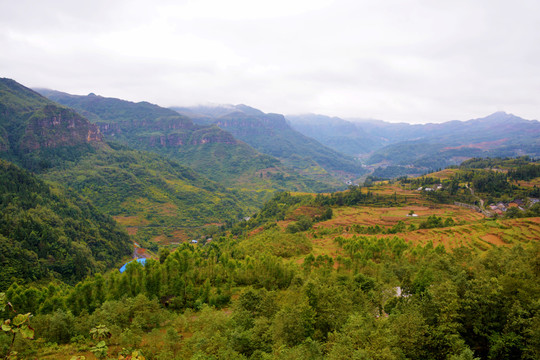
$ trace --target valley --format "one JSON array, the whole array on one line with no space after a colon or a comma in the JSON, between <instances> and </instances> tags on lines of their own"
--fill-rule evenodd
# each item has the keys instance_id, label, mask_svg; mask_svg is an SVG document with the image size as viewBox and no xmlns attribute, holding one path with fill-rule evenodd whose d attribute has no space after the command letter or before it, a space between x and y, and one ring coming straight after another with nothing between
<instances>
[{"instance_id":1,"label":"valley","mask_svg":"<svg viewBox=\"0 0 540 360\"><path fill-rule=\"evenodd\" d=\"M47 98L9 79L0 79L0 317L0 356L7 358L80 360L87 359L398 359L536 359L539 355L539 332L540 174L534 129L514 142L530 146L530 155L514 156L517 148L499 148L500 144L483 137L482 150L509 151L509 157L485 157L496 153L483 152L438 171L415 176L400 173L401 169L427 170L430 166L410 168L409 160L422 158L426 151L470 151L470 147L446 139L430 148L422 142L411 144L385 144L378 138L333 118L351 137L341 145L355 147L362 134L373 141L363 143L387 162L396 161L395 172L385 180L374 171L360 186L354 182L368 175L359 161L342 154L294 130L282 115L265 113L245 105L167 109L144 102L137 103L94 95L78 96L40 89ZM439 129L413 128L431 135L446 133L448 124ZM408 136L404 125L394 136ZM526 127L532 123L514 119Z\"/></svg>"},{"instance_id":2,"label":"valley","mask_svg":"<svg viewBox=\"0 0 540 360\"><path fill-rule=\"evenodd\" d=\"M219 1L215 0L187 1L0 1L0 360L540 360L540 40L540 1Z\"/></svg>"}]
</instances>

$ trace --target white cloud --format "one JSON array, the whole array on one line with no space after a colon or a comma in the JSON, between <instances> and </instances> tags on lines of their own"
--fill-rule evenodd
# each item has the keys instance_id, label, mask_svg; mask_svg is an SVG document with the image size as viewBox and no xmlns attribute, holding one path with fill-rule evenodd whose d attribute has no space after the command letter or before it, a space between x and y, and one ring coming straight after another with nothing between
<instances>
[{"instance_id":1,"label":"white cloud","mask_svg":"<svg viewBox=\"0 0 540 360\"><path fill-rule=\"evenodd\" d=\"M496 110L505 110L527 118L538 118L540 81L540 24L536 18L540 4L531 0L513 2L501 0L456 1L351 1L341 0L283 1L214 0L176 1L46 1L0 2L0 76L10 77L28 86L42 86L75 93L93 92L135 101L146 100L165 106L212 102L223 103L245 103L269 112L293 113L316 112L345 117L368 117L399 121L427 122L480 117Z\"/></svg>"}]
</instances>

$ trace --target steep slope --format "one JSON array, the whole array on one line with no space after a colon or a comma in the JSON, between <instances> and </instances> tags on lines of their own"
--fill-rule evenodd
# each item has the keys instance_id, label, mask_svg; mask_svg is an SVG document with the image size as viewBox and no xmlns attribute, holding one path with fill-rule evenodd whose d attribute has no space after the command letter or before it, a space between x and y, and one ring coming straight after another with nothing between
<instances>
[{"instance_id":1,"label":"steep slope","mask_svg":"<svg viewBox=\"0 0 540 360\"><path fill-rule=\"evenodd\" d=\"M239 192L233 192L214 182L175 162L151 153L135 151L123 146L111 144L113 148L104 148L86 156L70 166L68 170L60 168L52 169L42 176L52 181L56 181L66 185L72 190L89 198L101 209L112 215L121 223L129 227L131 234L141 241L147 240L163 234L171 236L175 231L194 229L209 224L237 220L254 210L254 200Z\"/></svg>"},{"instance_id":2,"label":"steep slope","mask_svg":"<svg viewBox=\"0 0 540 360\"><path fill-rule=\"evenodd\" d=\"M87 275L104 270L116 264L124 257L130 254L132 250L128 235L120 229L113 219L99 211L87 200L58 188L54 188L29 173L6 161L0 159L0 290L4 290L14 281L24 282L53 277L72 282L80 281Z\"/></svg>"},{"instance_id":3,"label":"steep slope","mask_svg":"<svg viewBox=\"0 0 540 360\"><path fill-rule=\"evenodd\" d=\"M327 185L303 178L287 169L274 157L262 154L243 142L237 140L229 133L214 125L202 125L194 124L191 119L174 111L144 102L136 103L123 100L98 96L91 94L87 96L78 96L50 90L41 89L37 90L50 99L71 107L85 115L98 126L106 137L126 144L136 149L156 152L179 161L210 178L225 185L253 189L270 189L312 191L326 191L332 188Z\"/></svg>"},{"instance_id":4,"label":"steep slope","mask_svg":"<svg viewBox=\"0 0 540 360\"><path fill-rule=\"evenodd\" d=\"M8 84L10 90L0 94L0 105L5 109L1 124L8 129L21 129L16 135L10 134L9 149L0 153L0 157L11 158L28 169L38 170L43 178L69 186L70 191L79 193L94 201L97 207L133 227L132 232L141 241L151 239L157 234L169 234L178 229L188 229L208 224L235 220L252 211L257 199L250 198L238 192L233 192L199 175L192 170L157 155L133 150L123 146L111 146L101 140L101 134L96 126L72 110L58 105L11 80L5 80L0 83Z\"/></svg>"},{"instance_id":5,"label":"steep slope","mask_svg":"<svg viewBox=\"0 0 540 360\"><path fill-rule=\"evenodd\" d=\"M14 161L32 170L40 171L68 159L74 159L84 153L99 147L102 143L102 136L97 126L90 123L74 111L50 101L31 90L10 79L1 78L0 83L0 156Z\"/></svg>"},{"instance_id":6,"label":"steep slope","mask_svg":"<svg viewBox=\"0 0 540 360\"><path fill-rule=\"evenodd\" d=\"M194 120L207 123L209 118L213 118L213 123L230 132L237 138L246 142L261 152L280 158L288 165L293 167L314 178L328 176L326 174L352 176L360 175L365 172L357 161L350 157L324 146L315 140L303 135L290 127L282 114L267 114L245 105L228 105L216 107L172 108L178 111L194 116Z\"/></svg>"}]
</instances>

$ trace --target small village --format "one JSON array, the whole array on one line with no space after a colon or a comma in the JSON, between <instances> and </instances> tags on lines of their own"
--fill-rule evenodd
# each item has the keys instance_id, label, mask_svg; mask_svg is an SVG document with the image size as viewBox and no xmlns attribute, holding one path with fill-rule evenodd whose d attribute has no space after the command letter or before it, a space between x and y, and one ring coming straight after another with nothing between
<instances>
[{"instance_id":1,"label":"small village","mask_svg":"<svg viewBox=\"0 0 540 360\"><path fill-rule=\"evenodd\" d=\"M507 202L501 201L487 205L484 210L479 207L472 205L468 205L472 208L477 208L478 211L483 213L489 217L498 216L502 216L510 209L515 208L520 211L525 211L534 205L540 202L540 199L530 197L525 199L515 199ZM438 184L431 187L419 187L416 191L424 191L429 192L442 190L444 188L442 184ZM483 206L484 200L480 200ZM457 203L455 205L461 205L463 204Z\"/></svg>"}]
</instances>

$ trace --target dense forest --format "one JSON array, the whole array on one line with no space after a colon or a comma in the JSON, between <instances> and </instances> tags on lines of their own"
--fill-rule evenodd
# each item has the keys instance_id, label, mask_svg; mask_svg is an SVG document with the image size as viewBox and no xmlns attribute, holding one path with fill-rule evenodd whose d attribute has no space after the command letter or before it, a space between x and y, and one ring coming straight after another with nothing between
<instances>
[{"instance_id":1,"label":"dense forest","mask_svg":"<svg viewBox=\"0 0 540 360\"><path fill-rule=\"evenodd\" d=\"M114 265L123 257L131 253L131 244L127 235L112 218L100 212L87 199L65 192L59 188L54 188L27 172L10 163L0 160L0 290L5 290L13 283L22 283L43 279L52 280L56 278L72 284L83 279L88 275L103 271Z\"/></svg>"},{"instance_id":2,"label":"dense forest","mask_svg":"<svg viewBox=\"0 0 540 360\"><path fill-rule=\"evenodd\" d=\"M268 253L247 254L230 239L224 238L201 250L187 245L169 254L162 252L159 260L148 262L145 267L133 263L124 274L116 272L93 276L73 287L52 284L41 287L24 287L14 284L5 292L14 308L23 313L30 312L36 316L30 320L36 336L47 344L71 344L71 349L92 350L91 330L103 324L110 333L106 346L129 352L139 348L148 359L267 359L324 359L472 359L537 359L540 354L538 302L539 294L538 242L524 246L492 248L480 257L468 248L459 248L448 254L442 247L413 247L397 237L388 242L362 236L349 239L335 239L345 254L338 259L337 268L332 257L308 255L302 265L295 265ZM42 352L43 343L20 338L15 348L26 357ZM4 335L1 339L5 352L10 338Z\"/></svg>"}]
</instances>

